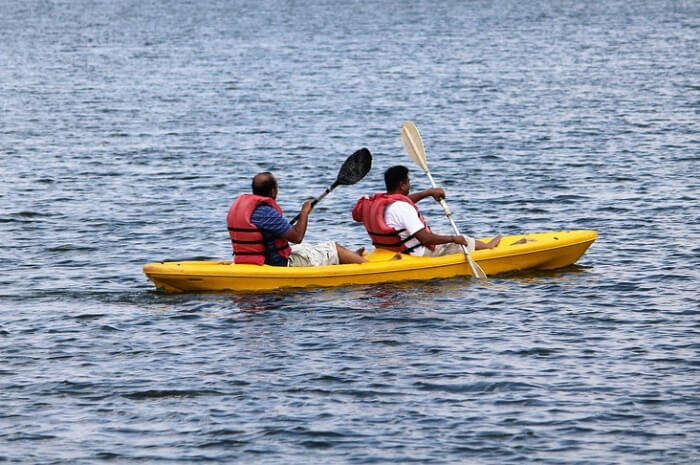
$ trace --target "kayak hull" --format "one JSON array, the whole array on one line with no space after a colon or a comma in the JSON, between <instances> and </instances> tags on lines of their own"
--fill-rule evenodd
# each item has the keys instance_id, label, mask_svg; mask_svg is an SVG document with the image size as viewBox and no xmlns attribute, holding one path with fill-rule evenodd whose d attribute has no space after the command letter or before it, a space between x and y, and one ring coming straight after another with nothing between
<instances>
[{"instance_id":1,"label":"kayak hull","mask_svg":"<svg viewBox=\"0 0 700 465\"><path fill-rule=\"evenodd\" d=\"M314 267L281 267L250 265L236 265L229 261L189 261L148 263L143 268L144 272L157 288L169 292L224 291L260 292L291 288L316 287L332 287L408 281L418 281L471 275L471 270L463 254L458 254L439 257L414 257L402 255L400 259L393 259L394 253L379 249L367 255L369 263ZM525 270L548 270L564 267L575 263L597 238L597 232L588 230L576 230L505 236L497 248L472 252L472 257L488 275L492 275ZM524 243L512 244L525 239Z\"/></svg>"}]
</instances>

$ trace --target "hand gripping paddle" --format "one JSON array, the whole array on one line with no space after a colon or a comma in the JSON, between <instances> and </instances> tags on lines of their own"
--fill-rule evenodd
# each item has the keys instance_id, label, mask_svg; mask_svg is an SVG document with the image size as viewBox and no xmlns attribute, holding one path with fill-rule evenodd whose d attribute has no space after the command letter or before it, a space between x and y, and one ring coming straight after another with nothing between
<instances>
[{"instance_id":1,"label":"hand gripping paddle","mask_svg":"<svg viewBox=\"0 0 700 465\"><path fill-rule=\"evenodd\" d=\"M366 148L362 148L354 153L346 159L340 169L336 179L321 195L314 199L311 203L312 208L335 188L340 185L352 185L358 182L368 173L371 168L372 157L370 151ZM300 215L298 214L291 220L291 224L297 223Z\"/></svg>"},{"instance_id":2,"label":"hand gripping paddle","mask_svg":"<svg viewBox=\"0 0 700 465\"><path fill-rule=\"evenodd\" d=\"M408 121L403 124L401 131L401 136L402 142L409 156L427 175L431 183L433 188L437 188L428 168L424 146L419 132L414 123ZM462 249L467 259L473 275L481 279L486 279L486 274L476 262L472 258L466 246L462 245ZM439 202L442 207L456 235L460 234L452 218L452 214L443 198Z\"/></svg>"}]
</instances>

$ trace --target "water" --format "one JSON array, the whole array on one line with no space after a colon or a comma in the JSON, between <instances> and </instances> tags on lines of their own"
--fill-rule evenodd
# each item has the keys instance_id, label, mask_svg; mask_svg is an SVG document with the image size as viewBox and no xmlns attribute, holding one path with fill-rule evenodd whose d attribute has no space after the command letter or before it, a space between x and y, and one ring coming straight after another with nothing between
<instances>
[{"instance_id":1,"label":"water","mask_svg":"<svg viewBox=\"0 0 700 465\"><path fill-rule=\"evenodd\" d=\"M3 1L0 16L0 461L31 463L406 463L689 464L699 462L698 313L699 215L698 188L700 73L698 58L700 7L691 1L595 2L331 2L113 2ZM257 295L201 294L168 296L155 292L140 270L145 262L169 259L231 257L224 219L229 205L259 170L274 170L281 184L280 202L289 215L332 182L343 159L363 145L373 150L375 167L359 185L338 188L313 213L306 240L338 239L350 248L367 245L362 227L351 222L349 210L358 196L381 189L383 170L396 163L411 165L399 142L399 127L410 118L422 131L433 175L446 190L460 229L475 235L595 228L601 236L575 268L491 278L487 286L463 279ZM427 201L422 209L436 231L450 231L438 206ZM412 165L414 188L428 188L427 179Z\"/></svg>"}]
</instances>

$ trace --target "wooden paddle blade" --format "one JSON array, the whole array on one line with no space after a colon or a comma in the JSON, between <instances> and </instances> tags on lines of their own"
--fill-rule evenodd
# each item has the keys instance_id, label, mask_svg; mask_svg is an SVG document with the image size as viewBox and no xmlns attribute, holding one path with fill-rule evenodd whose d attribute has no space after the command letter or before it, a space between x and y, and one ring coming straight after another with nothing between
<instances>
[{"instance_id":1,"label":"wooden paddle blade","mask_svg":"<svg viewBox=\"0 0 700 465\"><path fill-rule=\"evenodd\" d=\"M403 124L401 131L401 140L410 158L420 167L427 173L428 169L425 152L421 136L417 128L413 122L408 121Z\"/></svg>"},{"instance_id":2,"label":"wooden paddle blade","mask_svg":"<svg viewBox=\"0 0 700 465\"><path fill-rule=\"evenodd\" d=\"M483 280L487 279L487 275L486 274L480 266L479 266L477 262L472 259L470 254L467 251L466 254L472 273L473 276L479 279Z\"/></svg>"},{"instance_id":3,"label":"wooden paddle blade","mask_svg":"<svg viewBox=\"0 0 700 465\"><path fill-rule=\"evenodd\" d=\"M362 179L371 170L372 157L370 151L366 148L362 148L351 155L343 164L340 169L334 185L351 185L356 183Z\"/></svg>"}]
</instances>

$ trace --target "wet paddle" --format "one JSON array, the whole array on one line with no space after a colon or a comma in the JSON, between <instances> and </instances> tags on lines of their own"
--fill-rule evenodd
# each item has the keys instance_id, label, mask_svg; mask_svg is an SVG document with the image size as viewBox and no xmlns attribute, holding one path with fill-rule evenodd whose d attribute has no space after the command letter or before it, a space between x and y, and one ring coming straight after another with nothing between
<instances>
[{"instance_id":1,"label":"wet paddle","mask_svg":"<svg viewBox=\"0 0 700 465\"><path fill-rule=\"evenodd\" d=\"M320 201L339 185L353 185L362 179L369 171L371 167L372 157L370 151L366 148L362 148L354 153L346 159L340 169L336 179L321 195L314 199L311 203L312 208ZM291 220L291 224L296 223L299 218L298 214Z\"/></svg>"},{"instance_id":2,"label":"wet paddle","mask_svg":"<svg viewBox=\"0 0 700 465\"><path fill-rule=\"evenodd\" d=\"M428 168L424 146L419 132L414 123L409 121L403 124L401 131L401 136L402 142L409 156L427 175L433 187L437 188ZM476 262L472 258L466 246L462 245L463 251L467 259L473 275L481 279L486 279L486 274ZM439 202L442 207L456 235L460 234L452 218L452 214L443 198Z\"/></svg>"}]
</instances>

